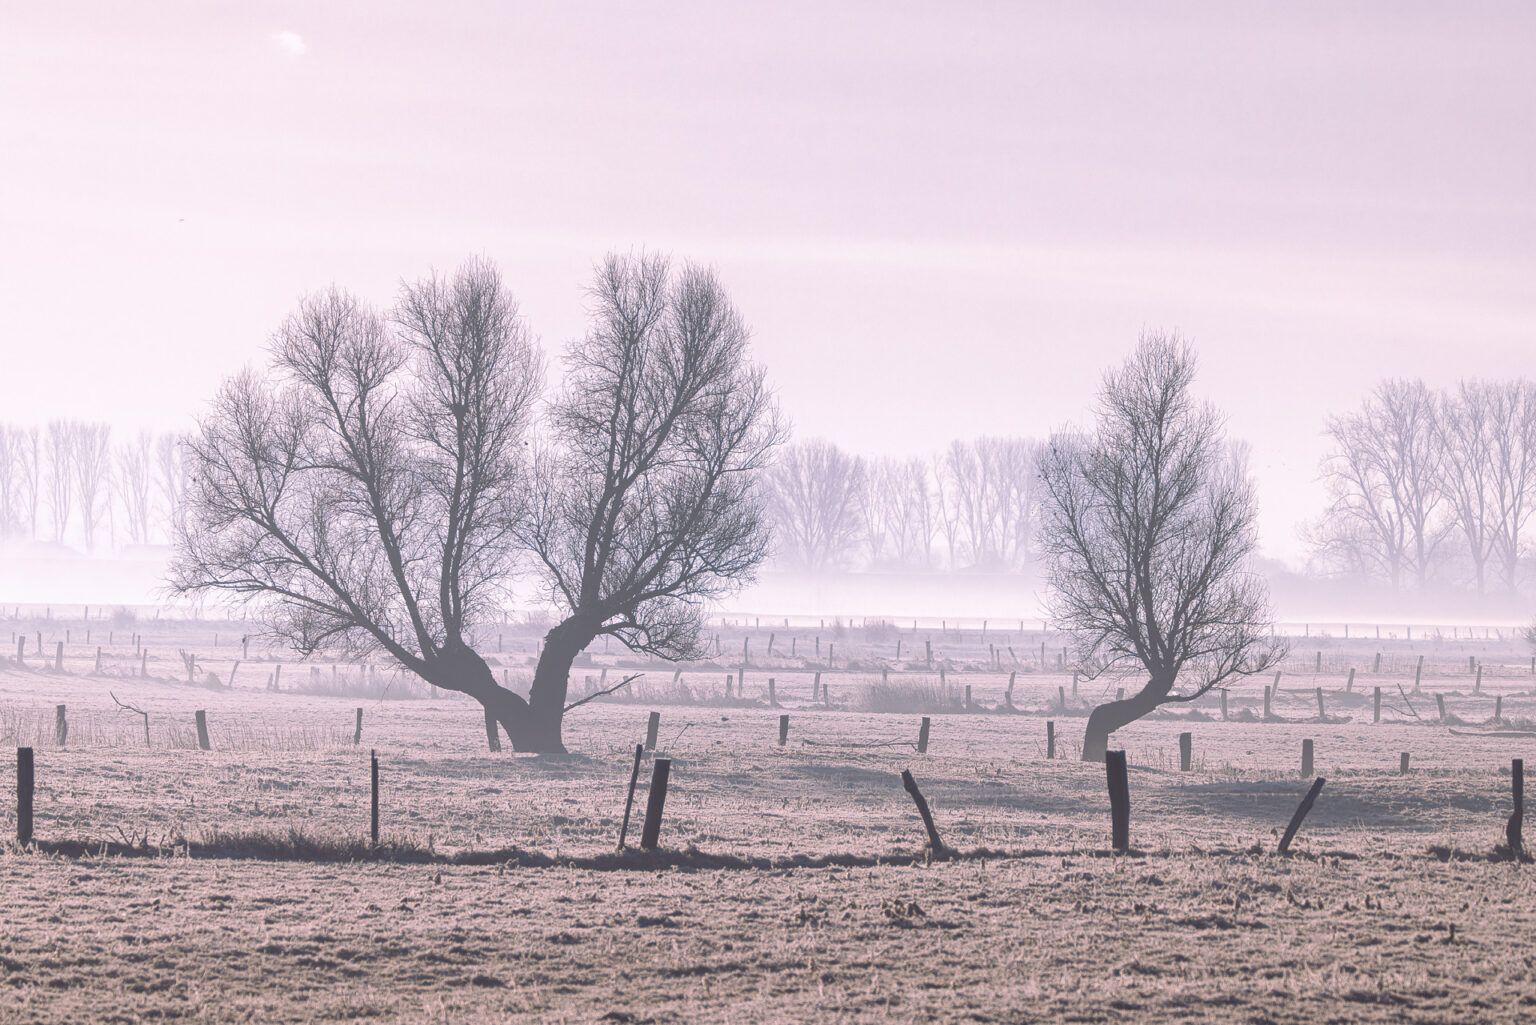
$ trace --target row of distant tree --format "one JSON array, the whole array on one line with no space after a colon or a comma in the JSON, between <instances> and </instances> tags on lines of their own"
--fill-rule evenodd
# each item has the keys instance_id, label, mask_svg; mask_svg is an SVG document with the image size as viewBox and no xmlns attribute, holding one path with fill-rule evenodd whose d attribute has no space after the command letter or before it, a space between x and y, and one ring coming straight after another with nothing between
<instances>
[{"instance_id":1,"label":"row of distant tree","mask_svg":"<svg viewBox=\"0 0 1536 1025\"><path fill-rule=\"evenodd\" d=\"M43 427L0 425L0 537L81 544L88 552L124 545L168 542L184 488L181 436L145 432L117 441L110 425L76 420L53 420Z\"/></svg>"},{"instance_id":2,"label":"row of distant tree","mask_svg":"<svg viewBox=\"0 0 1536 1025\"><path fill-rule=\"evenodd\" d=\"M777 558L783 567L813 571L842 568L969 569L1020 572L1031 560L1039 500L1038 476L1040 446L1032 440L1014 437L983 437L970 441L955 440L940 454L930 458L872 459L848 453L831 441L819 439L793 443L781 451L767 477L768 512L775 526Z\"/></svg>"},{"instance_id":3,"label":"row of distant tree","mask_svg":"<svg viewBox=\"0 0 1536 1025\"><path fill-rule=\"evenodd\" d=\"M1333 449L1323 468L1331 499L1328 509L1310 529L1317 570L1383 581L1398 589L1465 588L1483 594L1517 589L1532 516L1536 509L1536 385L1529 381L1464 381L1454 389L1432 390L1420 380L1382 381L1354 412L1329 419L1326 430Z\"/></svg>"}]
</instances>

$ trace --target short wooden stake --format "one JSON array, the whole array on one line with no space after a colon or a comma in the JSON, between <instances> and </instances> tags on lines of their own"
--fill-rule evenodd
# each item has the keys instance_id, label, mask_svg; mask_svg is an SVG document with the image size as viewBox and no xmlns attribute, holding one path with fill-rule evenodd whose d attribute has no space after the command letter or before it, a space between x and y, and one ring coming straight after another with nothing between
<instances>
[{"instance_id":1,"label":"short wooden stake","mask_svg":"<svg viewBox=\"0 0 1536 1025\"><path fill-rule=\"evenodd\" d=\"M1192 759L1192 732L1184 732L1179 735L1180 759L1180 765L1181 771L1190 771Z\"/></svg>"},{"instance_id":2,"label":"short wooden stake","mask_svg":"<svg viewBox=\"0 0 1536 1025\"><path fill-rule=\"evenodd\" d=\"M946 850L937 831L929 806L920 791L909 769L902 771L903 787L912 797L922 820L928 836L928 848L936 855L942 855Z\"/></svg>"},{"instance_id":3,"label":"short wooden stake","mask_svg":"<svg viewBox=\"0 0 1536 1025\"><path fill-rule=\"evenodd\" d=\"M1381 722L1381 687L1377 686L1374 688L1373 707L1373 723L1378 724Z\"/></svg>"},{"instance_id":4,"label":"short wooden stake","mask_svg":"<svg viewBox=\"0 0 1536 1025\"><path fill-rule=\"evenodd\" d=\"M199 749L205 751L210 750L210 745L207 727L206 712L198 709L195 713L195 720Z\"/></svg>"},{"instance_id":5,"label":"short wooden stake","mask_svg":"<svg viewBox=\"0 0 1536 1025\"><path fill-rule=\"evenodd\" d=\"M1301 773L1303 777L1310 776L1313 774L1314 761L1314 741L1311 739L1306 739L1302 742L1301 765Z\"/></svg>"},{"instance_id":6,"label":"short wooden stake","mask_svg":"<svg viewBox=\"0 0 1536 1025\"><path fill-rule=\"evenodd\" d=\"M1269 720L1272 716L1272 711L1271 707L1272 701L1272 692L1270 688L1266 687L1264 691L1264 719Z\"/></svg>"},{"instance_id":7,"label":"short wooden stake","mask_svg":"<svg viewBox=\"0 0 1536 1025\"><path fill-rule=\"evenodd\" d=\"M649 713L644 745L644 750L650 751L656 748L660 717L659 711L653 711Z\"/></svg>"},{"instance_id":8,"label":"short wooden stake","mask_svg":"<svg viewBox=\"0 0 1536 1025\"><path fill-rule=\"evenodd\" d=\"M822 688L822 683L821 674L819 671L814 673L813 680L813 702L819 695L825 704L826 698Z\"/></svg>"},{"instance_id":9,"label":"short wooden stake","mask_svg":"<svg viewBox=\"0 0 1536 1025\"><path fill-rule=\"evenodd\" d=\"M1229 718L1228 711L1228 692L1224 687L1220 692L1220 705L1222 718L1225 722Z\"/></svg>"},{"instance_id":10,"label":"short wooden stake","mask_svg":"<svg viewBox=\"0 0 1536 1025\"><path fill-rule=\"evenodd\" d=\"M1422 654L1418 658L1415 675L1414 692L1418 693L1420 689L1424 659Z\"/></svg>"},{"instance_id":11,"label":"short wooden stake","mask_svg":"<svg viewBox=\"0 0 1536 1025\"><path fill-rule=\"evenodd\" d=\"M1046 737L1047 747L1046 756L1048 760L1053 760L1056 756L1056 734L1054 721L1046 721Z\"/></svg>"},{"instance_id":12,"label":"short wooden stake","mask_svg":"<svg viewBox=\"0 0 1536 1025\"><path fill-rule=\"evenodd\" d=\"M1065 687L1063 686L1058 686L1058 708L1064 712L1067 706L1066 704Z\"/></svg>"},{"instance_id":13,"label":"short wooden stake","mask_svg":"<svg viewBox=\"0 0 1536 1025\"><path fill-rule=\"evenodd\" d=\"M768 683L768 694L770 707L778 707L778 703L776 699L776 687L774 678L769 678Z\"/></svg>"},{"instance_id":14,"label":"short wooden stake","mask_svg":"<svg viewBox=\"0 0 1536 1025\"><path fill-rule=\"evenodd\" d=\"M967 712L971 711L972 707L972 686L966 683L964 694L964 707Z\"/></svg>"},{"instance_id":15,"label":"short wooden stake","mask_svg":"<svg viewBox=\"0 0 1536 1025\"><path fill-rule=\"evenodd\" d=\"M1410 770L1410 752L1404 752L1400 753L1400 775L1405 776L1409 774Z\"/></svg>"},{"instance_id":16,"label":"short wooden stake","mask_svg":"<svg viewBox=\"0 0 1536 1025\"><path fill-rule=\"evenodd\" d=\"M32 747L17 747L17 844L24 847L31 843L33 836L34 753Z\"/></svg>"},{"instance_id":17,"label":"short wooden stake","mask_svg":"<svg viewBox=\"0 0 1536 1025\"><path fill-rule=\"evenodd\" d=\"M1376 652L1374 659L1373 674L1379 674L1380 672L1381 660L1382 656L1381 652Z\"/></svg>"},{"instance_id":18,"label":"short wooden stake","mask_svg":"<svg viewBox=\"0 0 1536 1025\"><path fill-rule=\"evenodd\" d=\"M1351 693L1352 691L1356 673L1356 669L1352 667L1349 671L1348 678L1346 684L1346 693Z\"/></svg>"},{"instance_id":19,"label":"short wooden stake","mask_svg":"<svg viewBox=\"0 0 1536 1025\"><path fill-rule=\"evenodd\" d=\"M55 739L56 746L63 747L67 744L68 729L66 705L60 704L56 706Z\"/></svg>"},{"instance_id":20,"label":"short wooden stake","mask_svg":"<svg viewBox=\"0 0 1536 1025\"><path fill-rule=\"evenodd\" d=\"M927 750L929 741L931 722L930 717L924 716L921 720L918 738L917 748L918 754L925 754Z\"/></svg>"},{"instance_id":21,"label":"short wooden stake","mask_svg":"<svg viewBox=\"0 0 1536 1025\"><path fill-rule=\"evenodd\" d=\"M1324 698L1324 693L1322 687L1316 687L1316 699L1318 707L1319 718L1320 722L1326 722L1326 716Z\"/></svg>"},{"instance_id":22,"label":"short wooden stake","mask_svg":"<svg viewBox=\"0 0 1536 1025\"><path fill-rule=\"evenodd\" d=\"M670 774L670 759L658 758L653 762L653 774L649 792L641 845L643 849L652 850L658 846L665 798Z\"/></svg>"},{"instance_id":23,"label":"short wooden stake","mask_svg":"<svg viewBox=\"0 0 1536 1025\"><path fill-rule=\"evenodd\" d=\"M1481 664L1478 664L1476 671L1476 675L1474 685L1474 693L1479 693L1480 691L1483 672L1483 668Z\"/></svg>"},{"instance_id":24,"label":"short wooden stake","mask_svg":"<svg viewBox=\"0 0 1536 1025\"><path fill-rule=\"evenodd\" d=\"M101 673L102 665L102 647L97 645L95 659L95 664L93 672L98 675Z\"/></svg>"},{"instance_id":25,"label":"short wooden stake","mask_svg":"<svg viewBox=\"0 0 1536 1025\"><path fill-rule=\"evenodd\" d=\"M1513 810L1506 827L1507 842L1513 856L1519 858L1523 850L1522 836L1523 814L1523 759L1512 759L1511 770Z\"/></svg>"},{"instance_id":26,"label":"short wooden stake","mask_svg":"<svg viewBox=\"0 0 1536 1025\"><path fill-rule=\"evenodd\" d=\"M363 708L359 707L355 709L355 722L353 742L354 746L360 745L362 731L363 715Z\"/></svg>"},{"instance_id":27,"label":"short wooden stake","mask_svg":"<svg viewBox=\"0 0 1536 1025\"><path fill-rule=\"evenodd\" d=\"M21 635L16 638L17 645L16 660L18 668L24 666L25 648L25 636Z\"/></svg>"},{"instance_id":28,"label":"short wooden stake","mask_svg":"<svg viewBox=\"0 0 1536 1025\"><path fill-rule=\"evenodd\" d=\"M1325 783L1325 778L1317 777L1293 815L1283 835L1278 848L1278 853L1282 855L1287 853L1291 842L1304 819L1311 809Z\"/></svg>"},{"instance_id":29,"label":"short wooden stake","mask_svg":"<svg viewBox=\"0 0 1536 1025\"><path fill-rule=\"evenodd\" d=\"M63 660L64 642L58 642L56 646L55 669L58 673L63 671Z\"/></svg>"},{"instance_id":30,"label":"short wooden stake","mask_svg":"<svg viewBox=\"0 0 1536 1025\"><path fill-rule=\"evenodd\" d=\"M371 772L371 802L370 835L371 844L376 847L379 842L379 765L376 750L370 750Z\"/></svg>"},{"instance_id":31,"label":"short wooden stake","mask_svg":"<svg viewBox=\"0 0 1536 1025\"><path fill-rule=\"evenodd\" d=\"M779 718L779 724L778 745L782 747L786 745L789 729L790 718L788 714L782 714Z\"/></svg>"},{"instance_id":32,"label":"short wooden stake","mask_svg":"<svg viewBox=\"0 0 1536 1025\"><path fill-rule=\"evenodd\" d=\"M637 744L635 750L631 777L629 784L618 844L618 850L623 851L625 847L626 839L640 767L643 759L644 744Z\"/></svg>"},{"instance_id":33,"label":"short wooden stake","mask_svg":"<svg viewBox=\"0 0 1536 1025\"><path fill-rule=\"evenodd\" d=\"M1502 695L1496 695L1494 722L1502 721Z\"/></svg>"},{"instance_id":34,"label":"short wooden stake","mask_svg":"<svg viewBox=\"0 0 1536 1025\"><path fill-rule=\"evenodd\" d=\"M1446 722L1446 714L1443 694L1437 693L1435 696L1436 699L1439 721Z\"/></svg>"},{"instance_id":35,"label":"short wooden stake","mask_svg":"<svg viewBox=\"0 0 1536 1025\"><path fill-rule=\"evenodd\" d=\"M1112 820L1112 847L1116 852L1125 853L1129 848L1129 818L1130 808L1126 756L1124 750L1106 751L1106 768Z\"/></svg>"},{"instance_id":36,"label":"short wooden stake","mask_svg":"<svg viewBox=\"0 0 1536 1025\"><path fill-rule=\"evenodd\" d=\"M1005 691L1005 705L1011 709L1013 706L1013 700L1012 696L1016 679L1016 671L1011 671L1009 675L1007 687Z\"/></svg>"}]
</instances>

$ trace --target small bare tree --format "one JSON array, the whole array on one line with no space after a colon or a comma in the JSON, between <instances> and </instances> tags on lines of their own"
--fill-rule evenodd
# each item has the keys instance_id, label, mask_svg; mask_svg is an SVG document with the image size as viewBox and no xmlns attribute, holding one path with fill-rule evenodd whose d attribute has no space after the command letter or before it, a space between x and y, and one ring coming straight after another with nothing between
<instances>
[{"instance_id":1,"label":"small bare tree","mask_svg":"<svg viewBox=\"0 0 1536 1025\"><path fill-rule=\"evenodd\" d=\"M799 569L818 572L839 566L854 551L864 526L866 469L863 461L822 438L786 445L767 475L766 497L773 520L777 544L784 561Z\"/></svg>"},{"instance_id":2,"label":"small bare tree","mask_svg":"<svg viewBox=\"0 0 1536 1025\"><path fill-rule=\"evenodd\" d=\"M524 542L542 564L547 596L564 610L564 619L546 634L530 693L531 730L520 741L540 751L563 751L561 728L571 666L576 656L598 635L611 635L631 649L675 661L702 657L701 628L705 604L747 582L769 550L770 535L759 478L783 432L762 369L748 361L748 329L713 273L690 265L674 272L665 257L610 255L598 269L590 290L591 328L585 338L567 349L565 383L548 416L549 443L537 457L532 514L521 527Z\"/></svg>"},{"instance_id":3,"label":"small bare tree","mask_svg":"<svg viewBox=\"0 0 1536 1025\"><path fill-rule=\"evenodd\" d=\"M435 277L403 288L390 322L350 295L334 290L305 299L273 339L271 374L247 371L227 380L185 451L188 474L184 513L178 520L171 584L179 594L227 593L257 605L275 634L306 655L326 646L355 656L380 649L435 686L469 695L484 706L489 740L497 741L497 722L526 749L528 704L501 685L473 647L468 629L498 608L514 557L513 529L523 502L525 432L542 377L536 346L493 265L471 260L450 279Z\"/></svg>"},{"instance_id":4,"label":"small bare tree","mask_svg":"<svg viewBox=\"0 0 1536 1025\"><path fill-rule=\"evenodd\" d=\"M1066 432L1053 438L1042 457L1043 513L1041 547L1048 563L1052 617L1076 635L1078 665L1091 676L1140 670L1149 680L1131 696L1095 707L1087 723L1082 758L1101 762L1110 733L1168 703L1192 701L1231 678L1264 671L1284 657L1284 647L1268 638L1269 611L1266 587L1250 567L1255 548L1255 496L1243 452L1222 442L1222 419L1213 407L1196 402L1189 392L1196 364L1192 349L1178 338L1145 334L1124 367L1106 374L1093 433Z\"/></svg>"}]
</instances>

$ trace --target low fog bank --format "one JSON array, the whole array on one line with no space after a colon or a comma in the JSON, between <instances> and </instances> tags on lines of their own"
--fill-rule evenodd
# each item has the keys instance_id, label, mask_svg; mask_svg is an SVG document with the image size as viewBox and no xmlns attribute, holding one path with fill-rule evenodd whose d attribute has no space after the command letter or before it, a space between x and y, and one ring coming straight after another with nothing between
<instances>
[{"instance_id":1,"label":"low fog bank","mask_svg":"<svg viewBox=\"0 0 1536 1025\"><path fill-rule=\"evenodd\" d=\"M1024 620L1031 629L1045 616L1046 583L1039 574L872 572L799 573L771 570L715 610L724 617L797 617L803 619L877 619L963 622L974 626L987 619L1001 626L1012 620ZM1285 633L1311 626L1326 631L1330 626L1386 624L1497 627L1525 627L1536 617L1536 598L1524 593L1479 596L1453 592L1395 592L1386 585L1336 577L1321 578L1298 573L1279 563L1266 563L1262 569L1268 580L1277 621ZM164 546L129 546L113 556L88 556L65 546L35 543L0 546L0 604L161 606L168 601L164 580L171 549Z\"/></svg>"}]
</instances>

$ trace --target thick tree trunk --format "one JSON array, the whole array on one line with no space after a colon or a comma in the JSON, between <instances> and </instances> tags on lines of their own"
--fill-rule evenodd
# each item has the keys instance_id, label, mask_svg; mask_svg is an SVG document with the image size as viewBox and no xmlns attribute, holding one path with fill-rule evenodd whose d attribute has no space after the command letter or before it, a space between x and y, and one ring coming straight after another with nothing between
<instances>
[{"instance_id":1,"label":"thick tree trunk","mask_svg":"<svg viewBox=\"0 0 1536 1025\"><path fill-rule=\"evenodd\" d=\"M573 616L563 621L548 632L536 667L528 704L525 736L513 735L514 749L549 753L565 753L562 736L563 717L568 691L569 676L574 660L596 635L595 623L583 617Z\"/></svg>"},{"instance_id":2,"label":"thick tree trunk","mask_svg":"<svg viewBox=\"0 0 1536 1025\"><path fill-rule=\"evenodd\" d=\"M440 687L469 695L479 701L484 709L488 747L492 752L501 750L498 725L506 731L516 750L533 750L525 745L529 734L529 706L519 695L498 685L492 670L478 654L465 645L455 650L443 650L431 667L429 681Z\"/></svg>"},{"instance_id":3,"label":"thick tree trunk","mask_svg":"<svg viewBox=\"0 0 1536 1025\"><path fill-rule=\"evenodd\" d=\"M1082 761L1103 763L1110 733L1145 716L1157 708L1172 690L1172 678L1163 683L1154 678L1140 692L1126 699L1109 702L1095 707L1090 714L1085 731L1082 753Z\"/></svg>"}]
</instances>

